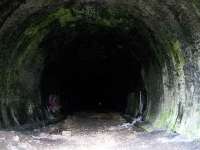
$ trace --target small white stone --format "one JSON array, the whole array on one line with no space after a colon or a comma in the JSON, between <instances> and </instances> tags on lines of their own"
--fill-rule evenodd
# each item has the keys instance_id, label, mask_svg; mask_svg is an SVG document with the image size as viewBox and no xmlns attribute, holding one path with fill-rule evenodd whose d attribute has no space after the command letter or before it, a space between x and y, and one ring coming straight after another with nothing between
<instances>
[{"instance_id":1,"label":"small white stone","mask_svg":"<svg viewBox=\"0 0 200 150\"><path fill-rule=\"evenodd\" d=\"M71 131L62 131L62 135L65 136L71 136Z\"/></svg>"},{"instance_id":2,"label":"small white stone","mask_svg":"<svg viewBox=\"0 0 200 150\"><path fill-rule=\"evenodd\" d=\"M19 140L19 136L14 136L13 139L14 141L18 142Z\"/></svg>"}]
</instances>

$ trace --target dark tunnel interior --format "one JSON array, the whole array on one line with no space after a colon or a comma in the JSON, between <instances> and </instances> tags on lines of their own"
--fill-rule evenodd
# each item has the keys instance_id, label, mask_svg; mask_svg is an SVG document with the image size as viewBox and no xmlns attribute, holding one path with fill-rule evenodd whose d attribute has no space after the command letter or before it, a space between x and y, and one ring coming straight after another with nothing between
<instances>
[{"instance_id":1,"label":"dark tunnel interior","mask_svg":"<svg viewBox=\"0 0 200 150\"><path fill-rule=\"evenodd\" d=\"M150 55L148 50L146 50L146 45L144 39L135 31L129 31L116 27L108 28L91 25L86 26L78 25L72 25L68 28L63 28L55 24L53 29L41 44L41 46L46 50L47 56L45 62L45 66L41 78L41 90L44 107L49 107L49 105L60 105L61 112L66 115L74 112L83 111L110 111L125 112L127 104L127 97L129 93L137 91L144 90L144 85L141 73L142 62ZM55 104L50 104L53 98L56 102L52 102Z\"/></svg>"}]
</instances>

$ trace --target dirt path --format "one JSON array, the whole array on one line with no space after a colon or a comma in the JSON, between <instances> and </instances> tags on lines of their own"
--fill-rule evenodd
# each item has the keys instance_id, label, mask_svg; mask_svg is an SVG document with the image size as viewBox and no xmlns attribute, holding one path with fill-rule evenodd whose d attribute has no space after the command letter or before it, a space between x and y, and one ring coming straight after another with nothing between
<instances>
[{"instance_id":1,"label":"dirt path","mask_svg":"<svg viewBox=\"0 0 200 150\"><path fill-rule=\"evenodd\" d=\"M199 142L190 140L174 134L163 131L156 131L149 133L143 131L137 128L126 122L124 118L117 113L78 113L55 125L50 125L50 126L32 131L23 132L7 131L0 131L0 149L3 150L200 150L200 146Z\"/></svg>"}]
</instances>

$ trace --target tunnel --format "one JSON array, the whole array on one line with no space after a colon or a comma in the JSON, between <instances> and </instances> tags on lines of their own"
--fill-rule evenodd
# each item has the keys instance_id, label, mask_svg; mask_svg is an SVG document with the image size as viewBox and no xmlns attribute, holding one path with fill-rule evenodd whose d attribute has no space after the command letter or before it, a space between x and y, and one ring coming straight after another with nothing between
<instances>
[{"instance_id":1,"label":"tunnel","mask_svg":"<svg viewBox=\"0 0 200 150\"><path fill-rule=\"evenodd\" d=\"M45 61L44 68L41 77L41 93L43 96L44 105L49 106L49 96L52 95L57 96L63 112L67 113L75 111L79 111L83 109L87 110L110 110L122 112L126 111L128 95L133 92L138 93L145 90L145 89L141 73L141 68L142 62L135 57L142 57L144 62L151 58L150 51L142 38L137 31L122 31L124 29L99 27L88 27L84 28L77 25L73 30L77 32L75 36L69 28L60 28L57 25L47 36L41 45L46 51L48 55ZM83 26L84 22L80 24ZM137 45L133 43L137 43Z\"/></svg>"},{"instance_id":2,"label":"tunnel","mask_svg":"<svg viewBox=\"0 0 200 150\"><path fill-rule=\"evenodd\" d=\"M145 124L142 128L147 129L162 128L182 134L189 137L199 137L200 133L199 119L200 113L199 88L200 84L199 80L200 74L199 34L200 30L199 21L200 4L197 0L189 1L172 0L164 2L157 0L151 1L137 0L133 1L111 0L79 0L75 1L67 0L52 1L48 0L35 1L15 0L11 1L5 0L0 3L0 40L0 127L5 129L26 124L44 121L58 118L67 117L77 112L117 112L135 118L141 117Z\"/></svg>"}]
</instances>

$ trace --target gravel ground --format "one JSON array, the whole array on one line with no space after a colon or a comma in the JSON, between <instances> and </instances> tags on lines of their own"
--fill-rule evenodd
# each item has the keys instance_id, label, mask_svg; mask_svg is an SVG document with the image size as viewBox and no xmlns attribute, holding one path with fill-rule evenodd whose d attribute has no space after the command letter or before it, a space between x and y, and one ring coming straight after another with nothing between
<instances>
[{"instance_id":1,"label":"gravel ground","mask_svg":"<svg viewBox=\"0 0 200 150\"><path fill-rule=\"evenodd\" d=\"M133 124L127 123L123 117L118 113L77 113L72 116L70 116L66 119L56 124L41 128L28 131L0 131L0 150L200 150L200 143L196 140L192 140L188 139L176 134L164 131L159 130L151 132L146 132L138 128L133 126Z\"/></svg>"}]
</instances>

